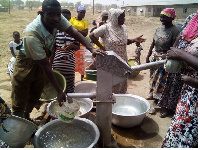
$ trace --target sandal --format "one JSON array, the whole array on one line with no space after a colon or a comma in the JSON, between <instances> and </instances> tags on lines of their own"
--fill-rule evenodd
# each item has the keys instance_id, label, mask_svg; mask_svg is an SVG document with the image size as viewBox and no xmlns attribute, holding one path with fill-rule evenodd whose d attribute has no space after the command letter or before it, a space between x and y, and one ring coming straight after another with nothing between
<instances>
[{"instance_id":1,"label":"sandal","mask_svg":"<svg viewBox=\"0 0 200 150\"><path fill-rule=\"evenodd\" d=\"M145 99L148 100L154 100L153 95L154 94L149 94L149 96Z\"/></svg>"},{"instance_id":2,"label":"sandal","mask_svg":"<svg viewBox=\"0 0 200 150\"><path fill-rule=\"evenodd\" d=\"M151 107L149 111L149 114L155 114L156 112L156 111L154 107Z\"/></svg>"},{"instance_id":3,"label":"sandal","mask_svg":"<svg viewBox=\"0 0 200 150\"><path fill-rule=\"evenodd\" d=\"M171 111L168 109L164 109L166 110L161 111L159 116L162 118L164 118L171 114Z\"/></svg>"}]
</instances>

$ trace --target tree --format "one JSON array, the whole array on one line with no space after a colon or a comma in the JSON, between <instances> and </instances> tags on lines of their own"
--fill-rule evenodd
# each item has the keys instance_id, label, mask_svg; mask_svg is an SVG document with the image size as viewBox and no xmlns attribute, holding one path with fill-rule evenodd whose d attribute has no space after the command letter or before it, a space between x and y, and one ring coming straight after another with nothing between
<instances>
[{"instance_id":1,"label":"tree","mask_svg":"<svg viewBox=\"0 0 200 150\"><path fill-rule=\"evenodd\" d=\"M95 7L97 10L102 10L103 6L102 4L98 3L97 4L96 2Z\"/></svg>"},{"instance_id":2,"label":"tree","mask_svg":"<svg viewBox=\"0 0 200 150\"><path fill-rule=\"evenodd\" d=\"M9 1L7 0L0 0L0 5L3 7L8 7L9 5Z\"/></svg>"},{"instance_id":3,"label":"tree","mask_svg":"<svg viewBox=\"0 0 200 150\"><path fill-rule=\"evenodd\" d=\"M76 8L81 5L81 1L80 1L75 4L75 8Z\"/></svg>"},{"instance_id":4,"label":"tree","mask_svg":"<svg viewBox=\"0 0 200 150\"><path fill-rule=\"evenodd\" d=\"M35 1L31 1L27 0L25 3L27 7L30 7L28 8L32 10L32 7L38 7L42 5L42 2L38 1L33 0Z\"/></svg>"},{"instance_id":5,"label":"tree","mask_svg":"<svg viewBox=\"0 0 200 150\"><path fill-rule=\"evenodd\" d=\"M19 6L24 5L24 2L21 0L12 0L11 3L12 6Z\"/></svg>"},{"instance_id":6,"label":"tree","mask_svg":"<svg viewBox=\"0 0 200 150\"><path fill-rule=\"evenodd\" d=\"M69 5L69 3L67 2L61 2L61 4L60 2L61 6L68 7Z\"/></svg>"},{"instance_id":7,"label":"tree","mask_svg":"<svg viewBox=\"0 0 200 150\"><path fill-rule=\"evenodd\" d=\"M111 8L115 8L116 10L117 6L116 4L115 4L111 4Z\"/></svg>"}]
</instances>

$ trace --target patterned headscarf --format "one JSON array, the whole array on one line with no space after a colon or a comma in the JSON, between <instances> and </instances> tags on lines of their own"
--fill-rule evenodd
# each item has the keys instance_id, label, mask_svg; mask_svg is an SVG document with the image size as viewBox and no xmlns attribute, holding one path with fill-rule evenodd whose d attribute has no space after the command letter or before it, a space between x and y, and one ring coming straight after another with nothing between
<instances>
[{"instance_id":1,"label":"patterned headscarf","mask_svg":"<svg viewBox=\"0 0 200 150\"><path fill-rule=\"evenodd\" d=\"M114 39L112 40L117 41L119 40L120 41L116 44L122 44L126 45L127 43L127 35L126 26L124 25L119 25L118 22L118 18L123 12L124 14L124 10L120 9L116 9L112 8L109 11L109 15L108 17L109 21L106 25L108 29L110 37L110 39Z\"/></svg>"},{"instance_id":2,"label":"patterned headscarf","mask_svg":"<svg viewBox=\"0 0 200 150\"><path fill-rule=\"evenodd\" d=\"M108 11L104 10L101 12L101 16L108 16Z\"/></svg>"},{"instance_id":3,"label":"patterned headscarf","mask_svg":"<svg viewBox=\"0 0 200 150\"><path fill-rule=\"evenodd\" d=\"M112 25L115 26L119 26L118 23L118 18L123 12L124 14L124 10L120 9L116 9L112 8L109 10L109 17L108 18Z\"/></svg>"},{"instance_id":4,"label":"patterned headscarf","mask_svg":"<svg viewBox=\"0 0 200 150\"><path fill-rule=\"evenodd\" d=\"M86 8L82 5L81 5L77 7L77 12L82 11L80 10L85 10L86 12Z\"/></svg>"},{"instance_id":5,"label":"patterned headscarf","mask_svg":"<svg viewBox=\"0 0 200 150\"><path fill-rule=\"evenodd\" d=\"M173 19L175 18L175 12L174 8L165 8L164 10L163 8L163 12L162 10L160 14L164 15Z\"/></svg>"},{"instance_id":6,"label":"patterned headscarf","mask_svg":"<svg viewBox=\"0 0 200 150\"><path fill-rule=\"evenodd\" d=\"M196 13L196 14L191 20L185 28L184 27L182 38L183 39L187 40L189 42L196 38L197 36L198 38L198 13Z\"/></svg>"}]
</instances>

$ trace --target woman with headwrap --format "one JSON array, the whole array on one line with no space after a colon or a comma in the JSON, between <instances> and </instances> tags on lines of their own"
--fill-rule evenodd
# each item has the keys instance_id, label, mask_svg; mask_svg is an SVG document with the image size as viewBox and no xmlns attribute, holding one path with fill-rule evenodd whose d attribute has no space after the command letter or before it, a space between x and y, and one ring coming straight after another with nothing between
<instances>
[{"instance_id":1,"label":"woman with headwrap","mask_svg":"<svg viewBox=\"0 0 200 150\"><path fill-rule=\"evenodd\" d=\"M162 24L161 26L157 28L153 38L153 41L150 47L148 54L146 58L146 63L150 63L149 59L152 54L152 62L158 61L166 58L161 55L166 55L167 51L172 47L175 41L179 34L179 30L172 22L175 18L175 10L172 8L167 8L160 12L160 20ZM167 74L167 73L163 67L159 67L161 68L154 68L150 69L150 94L148 98L146 99L154 99L156 104L161 98L161 96L166 82ZM154 113L156 111L155 110L152 106L150 112L150 113ZM162 110L165 111L167 111L167 107L166 110ZM162 108L165 109L165 108L166 107Z\"/></svg>"},{"instance_id":2,"label":"woman with headwrap","mask_svg":"<svg viewBox=\"0 0 200 150\"><path fill-rule=\"evenodd\" d=\"M141 38L143 36L140 36L134 39L128 39L127 36L127 32L125 24L124 26L125 18L125 11L121 9L115 9L111 8L109 11L109 16L108 20L109 20L107 24L102 25L91 33L89 35L91 39L100 49L105 50L107 51L112 50L118 55L125 61L128 62L127 50L126 49L127 45L131 44L135 42L136 44L136 42L140 43L145 41L145 39ZM118 84L113 87L113 93L126 93L127 89L127 80ZM99 37L101 37L104 44L104 46L101 45L99 41L98 42Z\"/></svg>"},{"instance_id":3,"label":"woman with headwrap","mask_svg":"<svg viewBox=\"0 0 200 150\"><path fill-rule=\"evenodd\" d=\"M181 71L176 73L168 73L167 80L166 84L165 85L160 102L159 101L158 106L163 107L165 107L174 111L175 111L177 102L179 98L183 84L183 83L181 80L181 73L185 73L184 69L181 69ZM194 13L188 16L183 24L182 29L183 29L180 34L175 43L174 42L174 47L176 47L183 50L186 48L191 41L192 40L198 36L198 22L197 17L198 19L198 13ZM168 115L168 113L167 112L163 112L161 116L162 117L164 117ZM189 21L191 25L186 28L187 24L189 24Z\"/></svg>"},{"instance_id":4,"label":"woman with headwrap","mask_svg":"<svg viewBox=\"0 0 200 150\"><path fill-rule=\"evenodd\" d=\"M164 139L162 143L162 148L198 148L198 13L191 15L185 20L188 22L188 18L190 20L188 24L181 33L181 36L177 46L170 49L167 54L167 58L173 60L173 59L184 62L182 70L183 75L180 75L181 79L184 83L182 87L181 93L177 103L176 108L175 115L173 116L171 124ZM177 94L174 90L173 92Z\"/></svg>"},{"instance_id":5,"label":"woman with headwrap","mask_svg":"<svg viewBox=\"0 0 200 150\"><path fill-rule=\"evenodd\" d=\"M77 7L77 11L78 15L76 17L72 17L70 20L70 22L74 28L76 28L82 35L86 37L88 34L88 23L87 21L83 19L85 17L86 9L84 6L81 5ZM75 71L80 73L81 75L81 79L82 81L85 73L85 52L86 48L81 43L80 48L80 49L74 53L75 57L76 63Z\"/></svg>"}]
</instances>

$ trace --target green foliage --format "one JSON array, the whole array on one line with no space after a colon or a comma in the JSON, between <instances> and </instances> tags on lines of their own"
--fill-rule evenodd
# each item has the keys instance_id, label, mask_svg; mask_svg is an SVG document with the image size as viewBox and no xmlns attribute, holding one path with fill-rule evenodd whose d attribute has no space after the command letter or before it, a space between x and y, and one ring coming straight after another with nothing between
<instances>
[{"instance_id":1,"label":"green foliage","mask_svg":"<svg viewBox=\"0 0 200 150\"><path fill-rule=\"evenodd\" d=\"M24 5L24 2L21 0L11 0L10 3L11 5L15 6L19 6Z\"/></svg>"},{"instance_id":2,"label":"green foliage","mask_svg":"<svg viewBox=\"0 0 200 150\"><path fill-rule=\"evenodd\" d=\"M9 7L9 1L7 0L0 0L0 5L3 7Z\"/></svg>"},{"instance_id":3,"label":"green foliage","mask_svg":"<svg viewBox=\"0 0 200 150\"><path fill-rule=\"evenodd\" d=\"M115 8L116 10L117 6L116 4L115 4L111 4L111 8Z\"/></svg>"},{"instance_id":4,"label":"green foliage","mask_svg":"<svg viewBox=\"0 0 200 150\"><path fill-rule=\"evenodd\" d=\"M33 7L37 7L42 6L42 2L38 1L33 0L35 1L33 1L27 0L25 3L26 6L32 8Z\"/></svg>"},{"instance_id":5,"label":"green foliage","mask_svg":"<svg viewBox=\"0 0 200 150\"><path fill-rule=\"evenodd\" d=\"M75 4L75 8L76 8L81 5L81 1L80 1Z\"/></svg>"},{"instance_id":6,"label":"green foliage","mask_svg":"<svg viewBox=\"0 0 200 150\"><path fill-rule=\"evenodd\" d=\"M97 3L96 2L95 7L97 10L101 10L103 7L103 5L99 3Z\"/></svg>"}]
</instances>

